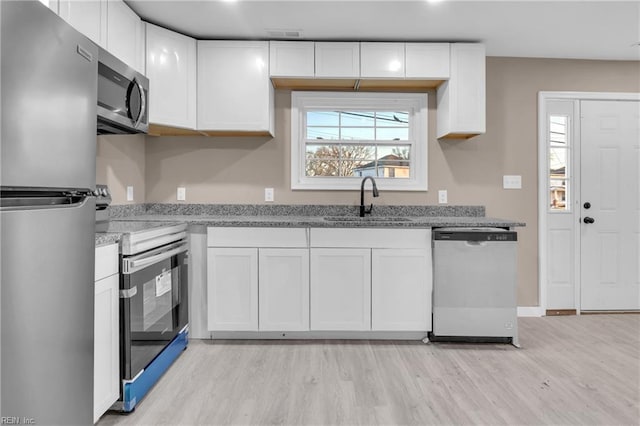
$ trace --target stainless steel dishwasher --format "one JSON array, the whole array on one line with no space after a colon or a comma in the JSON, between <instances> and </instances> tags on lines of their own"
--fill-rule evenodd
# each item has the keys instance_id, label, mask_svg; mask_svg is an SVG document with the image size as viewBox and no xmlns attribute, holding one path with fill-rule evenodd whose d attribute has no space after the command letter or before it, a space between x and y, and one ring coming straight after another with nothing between
<instances>
[{"instance_id":1,"label":"stainless steel dishwasher","mask_svg":"<svg viewBox=\"0 0 640 426\"><path fill-rule=\"evenodd\" d=\"M442 228L433 230L433 331L429 337L431 341L463 341L482 342L487 341L510 342L518 348L517 308L516 299L516 274L517 232L498 228Z\"/></svg>"}]
</instances>

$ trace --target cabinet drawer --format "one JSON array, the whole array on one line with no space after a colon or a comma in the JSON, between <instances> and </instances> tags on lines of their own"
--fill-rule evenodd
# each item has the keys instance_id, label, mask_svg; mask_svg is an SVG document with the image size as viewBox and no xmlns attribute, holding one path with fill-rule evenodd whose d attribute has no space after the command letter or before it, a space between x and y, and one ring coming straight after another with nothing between
<instances>
[{"instance_id":1,"label":"cabinet drawer","mask_svg":"<svg viewBox=\"0 0 640 426\"><path fill-rule=\"evenodd\" d=\"M310 230L310 247L343 248L426 248L430 247L431 241L431 229L374 229L370 228L348 229L316 229L314 228Z\"/></svg>"},{"instance_id":2,"label":"cabinet drawer","mask_svg":"<svg viewBox=\"0 0 640 426\"><path fill-rule=\"evenodd\" d=\"M207 243L208 247L259 247L286 248L305 248L308 246L307 241L307 228L262 228L240 227L210 227L207 232L208 234Z\"/></svg>"},{"instance_id":3,"label":"cabinet drawer","mask_svg":"<svg viewBox=\"0 0 640 426\"><path fill-rule=\"evenodd\" d=\"M96 247L95 252L95 281L102 279L119 272L118 263L118 244L110 244L107 245Z\"/></svg>"}]
</instances>

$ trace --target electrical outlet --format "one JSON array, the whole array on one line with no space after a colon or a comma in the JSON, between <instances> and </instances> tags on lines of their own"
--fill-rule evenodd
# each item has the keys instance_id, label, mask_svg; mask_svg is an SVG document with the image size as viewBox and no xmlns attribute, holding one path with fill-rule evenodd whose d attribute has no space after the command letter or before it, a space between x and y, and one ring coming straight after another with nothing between
<instances>
[{"instance_id":1,"label":"electrical outlet","mask_svg":"<svg viewBox=\"0 0 640 426\"><path fill-rule=\"evenodd\" d=\"M133 186L127 186L126 189L126 197L127 201L133 201L134 199L134 190Z\"/></svg>"},{"instance_id":2,"label":"electrical outlet","mask_svg":"<svg viewBox=\"0 0 640 426\"><path fill-rule=\"evenodd\" d=\"M448 197L447 190L439 190L438 193L438 200L439 204L447 204L448 202Z\"/></svg>"},{"instance_id":3,"label":"electrical outlet","mask_svg":"<svg viewBox=\"0 0 640 426\"><path fill-rule=\"evenodd\" d=\"M274 200L274 188L265 188L265 202L273 202Z\"/></svg>"},{"instance_id":4,"label":"electrical outlet","mask_svg":"<svg viewBox=\"0 0 640 426\"><path fill-rule=\"evenodd\" d=\"M186 188L184 187L178 187L177 190L177 200L180 201L185 201L186 199Z\"/></svg>"},{"instance_id":5,"label":"electrical outlet","mask_svg":"<svg viewBox=\"0 0 640 426\"><path fill-rule=\"evenodd\" d=\"M503 178L503 189L521 189L522 187L522 180L520 175L504 175Z\"/></svg>"}]
</instances>

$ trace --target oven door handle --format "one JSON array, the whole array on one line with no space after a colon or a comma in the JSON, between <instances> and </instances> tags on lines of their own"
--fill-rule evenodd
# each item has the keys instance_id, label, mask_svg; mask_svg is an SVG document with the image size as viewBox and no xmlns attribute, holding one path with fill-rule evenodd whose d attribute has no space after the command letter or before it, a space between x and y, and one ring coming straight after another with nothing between
<instances>
[{"instance_id":1,"label":"oven door handle","mask_svg":"<svg viewBox=\"0 0 640 426\"><path fill-rule=\"evenodd\" d=\"M143 257L138 259L126 259L123 264L123 274L131 274L136 272L148 266L162 261L176 255L187 251L189 246L185 243L173 249L166 251L162 252L158 254L147 257Z\"/></svg>"}]
</instances>

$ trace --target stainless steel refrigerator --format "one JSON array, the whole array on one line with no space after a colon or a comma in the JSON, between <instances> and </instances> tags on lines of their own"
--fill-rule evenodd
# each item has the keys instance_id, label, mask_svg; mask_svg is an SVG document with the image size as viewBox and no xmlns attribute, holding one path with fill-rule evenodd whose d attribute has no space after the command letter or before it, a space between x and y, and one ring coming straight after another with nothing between
<instances>
[{"instance_id":1,"label":"stainless steel refrigerator","mask_svg":"<svg viewBox=\"0 0 640 426\"><path fill-rule=\"evenodd\" d=\"M95 199L90 195L95 188L97 70L97 47L38 1L2 1L0 5L1 31L0 40L1 48L0 231L1 243L0 284L1 326L0 373L1 386L0 407L3 423L51 425L89 425L93 423L93 331Z\"/></svg>"}]
</instances>

